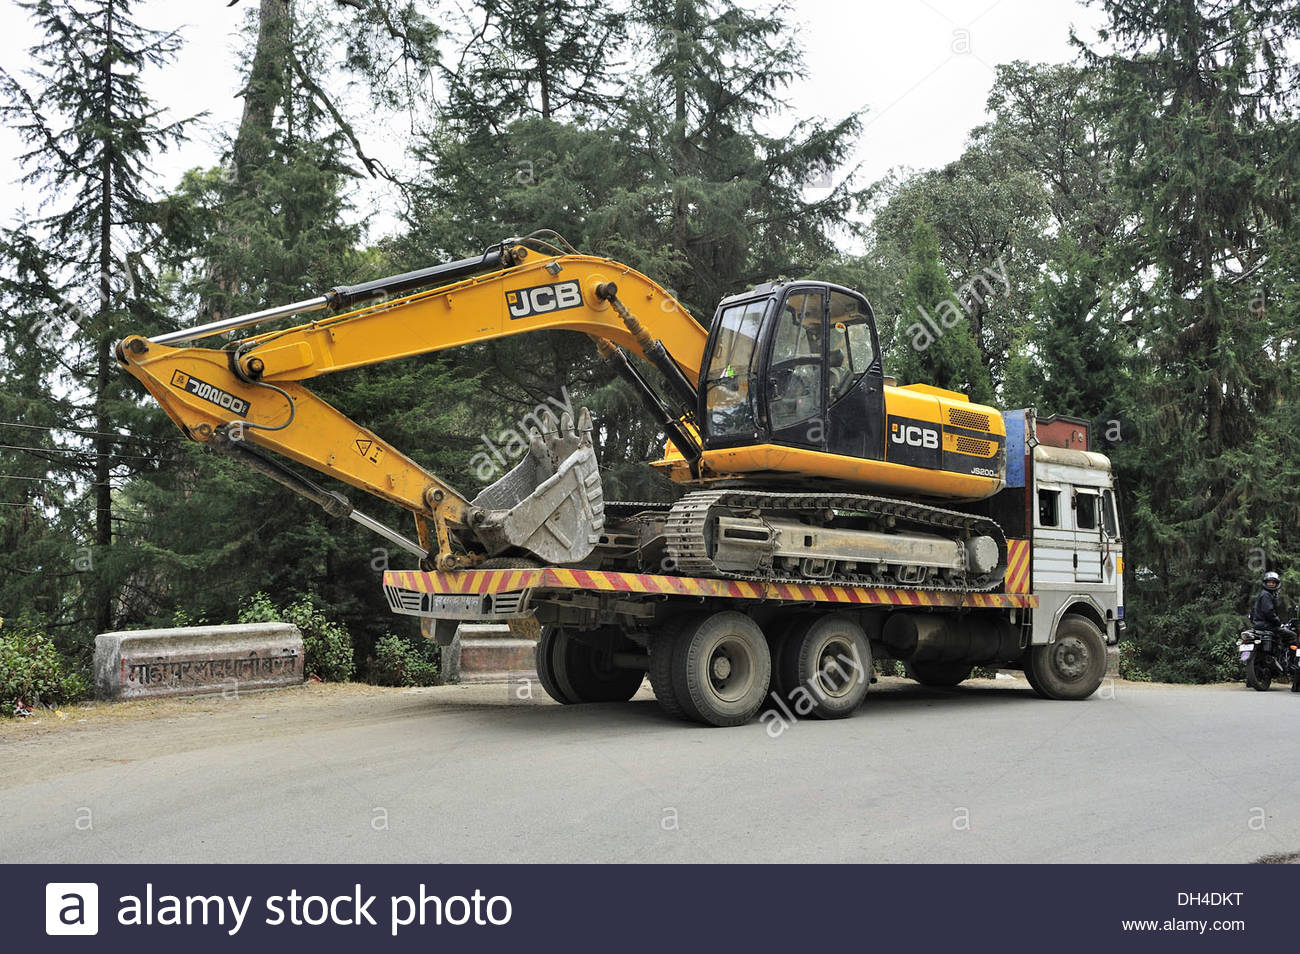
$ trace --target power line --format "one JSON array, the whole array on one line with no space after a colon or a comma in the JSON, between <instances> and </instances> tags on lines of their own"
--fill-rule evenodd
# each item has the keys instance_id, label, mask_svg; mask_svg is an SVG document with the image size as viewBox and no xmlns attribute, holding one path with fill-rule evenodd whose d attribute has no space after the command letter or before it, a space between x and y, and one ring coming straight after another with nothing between
<instances>
[{"instance_id":1,"label":"power line","mask_svg":"<svg viewBox=\"0 0 1300 954\"><path fill-rule=\"evenodd\" d=\"M65 482L66 479L46 477L30 477L18 475L0 474L0 479L20 480L24 481L58 483ZM121 489L121 484L114 484L110 481L106 482L94 481L88 481L83 484L88 487L101 486L109 486L115 489Z\"/></svg>"},{"instance_id":2,"label":"power line","mask_svg":"<svg viewBox=\"0 0 1300 954\"><path fill-rule=\"evenodd\" d=\"M73 448L44 448L22 445L0 444L0 449L45 453L82 454L95 454L90 450L80 450ZM105 456L122 460L145 460L156 461L156 457L141 455L125 455L113 453Z\"/></svg>"},{"instance_id":3,"label":"power line","mask_svg":"<svg viewBox=\"0 0 1300 954\"><path fill-rule=\"evenodd\" d=\"M182 444L187 442L175 438L155 437L132 434L121 434L84 429L61 425L51 426L40 426L16 422L0 421L0 426L5 426L50 432L55 431L65 431L93 437L107 437L119 440L131 440L131 439L164 443Z\"/></svg>"}]
</instances>

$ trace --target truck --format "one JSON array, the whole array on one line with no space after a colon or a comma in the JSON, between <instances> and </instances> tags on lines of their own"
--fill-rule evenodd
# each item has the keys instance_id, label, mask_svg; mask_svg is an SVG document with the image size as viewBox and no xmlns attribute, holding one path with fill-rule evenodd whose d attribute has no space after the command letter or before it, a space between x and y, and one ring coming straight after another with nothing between
<instances>
[{"instance_id":1,"label":"truck","mask_svg":"<svg viewBox=\"0 0 1300 954\"><path fill-rule=\"evenodd\" d=\"M856 711L873 679L873 658L897 658L922 683L955 685L979 664L1022 665L1037 692L1052 699L1083 698L1096 691L1122 619L1120 541L1108 462L1083 446L1055 446L1044 438L1059 422L974 403L963 393L886 376L871 303L853 289L819 281L768 281L721 300L710 322L697 319L665 288L625 264L576 252L553 231L499 241L479 255L325 292L310 300L117 343L114 354L189 438L247 465L339 517L350 518L417 557L419 569L389 573L383 585L393 610L422 617L427 636L444 643L462 620L504 620L537 625L537 673L548 693L566 704L629 699L648 675L660 705L674 715L720 727L750 721L768 698L796 697L817 718L840 718ZM606 501L586 409L538 422L517 465L471 498L306 388L312 377L521 334L555 330L581 333L640 401L667 441L657 467L683 490L672 502ZM296 462L411 512L415 537L359 511L344 494L299 472ZM216 349L192 343L295 317L320 315L298 325L228 338Z\"/></svg>"},{"instance_id":2,"label":"truck","mask_svg":"<svg viewBox=\"0 0 1300 954\"><path fill-rule=\"evenodd\" d=\"M853 713L865 696L873 662L900 661L907 675L926 687L954 687L970 677L976 666L1021 670L1038 697L1077 701L1094 695L1116 663L1116 646L1124 630L1123 547L1111 464L1104 455L1087 450L1090 426L1085 421L1054 416L1040 420L1032 408L1005 412L1008 463L1005 488L980 506L1008 531L1008 571L997 592L958 593L916 588L816 584L798 580L756 581L520 564L461 572L386 571L382 582L391 611L420 618L425 637L448 646L462 623L535 624L537 677L548 695L561 704L626 701L638 691L647 673L659 705L671 715L711 725L739 725L764 707L832 719ZM707 682L690 680L692 670L680 656L697 651L711 654ZM754 647L767 644L766 662Z\"/></svg>"}]
</instances>

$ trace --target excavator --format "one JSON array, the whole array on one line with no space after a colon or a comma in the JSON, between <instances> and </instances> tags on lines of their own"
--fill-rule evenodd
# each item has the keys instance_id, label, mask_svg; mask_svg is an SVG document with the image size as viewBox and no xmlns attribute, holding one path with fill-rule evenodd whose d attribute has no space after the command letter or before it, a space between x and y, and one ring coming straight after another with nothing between
<instances>
[{"instance_id":1,"label":"excavator","mask_svg":"<svg viewBox=\"0 0 1300 954\"><path fill-rule=\"evenodd\" d=\"M1007 542L996 522L953 505L987 499L1003 486L1006 432L1000 412L950 391L920 384L901 386L885 375L873 311L863 295L833 284L809 281L769 282L724 299L706 327L652 279L617 261L578 254L554 232L504 240L476 256L356 285L336 287L313 299L151 337L129 336L115 346L116 359L139 380L186 436L245 463L338 516L351 518L418 557L424 570L457 571L514 556L559 565L646 568L697 576L854 582L883 586L981 591L999 586L1006 568ZM558 329L581 332L639 397L668 438L664 456L653 464L686 490L672 505L605 502L586 409L533 432L523 461L472 499L309 391L304 383L320 375L511 336ZM414 514L415 538L362 513L342 494L322 486L285 463L285 457L403 508ZM193 342L312 312L329 312L306 323L199 348Z\"/></svg>"}]
</instances>

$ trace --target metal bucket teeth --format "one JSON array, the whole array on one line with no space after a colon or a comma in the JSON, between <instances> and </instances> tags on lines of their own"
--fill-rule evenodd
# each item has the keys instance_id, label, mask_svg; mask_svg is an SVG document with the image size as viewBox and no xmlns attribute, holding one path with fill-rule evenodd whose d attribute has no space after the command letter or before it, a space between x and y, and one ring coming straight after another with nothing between
<instances>
[{"instance_id":1,"label":"metal bucket teeth","mask_svg":"<svg viewBox=\"0 0 1300 954\"><path fill-rule=\"evenodd\" d=\"M579 562L587 557L598 543L604 524L604 497L597 461L591 441L591 417L585 406L580 412L577 425L567 413L560 418L558 431L531 434L529 452L513 469L478 495L472 504L486 512L485 518L474 527L475 533L494 555L513 548L525 549L546 563L566 564Z\"/></svg>"}]
</instances>

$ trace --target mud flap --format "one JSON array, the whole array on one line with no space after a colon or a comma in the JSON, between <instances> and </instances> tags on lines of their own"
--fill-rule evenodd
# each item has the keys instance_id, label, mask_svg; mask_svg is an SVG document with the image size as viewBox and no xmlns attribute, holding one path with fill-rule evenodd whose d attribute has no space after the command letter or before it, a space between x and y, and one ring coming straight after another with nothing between
<instances>
[{"instance_id":1,"label":"mud flap","mask_svg":"<svg viewBox=\"0 0 1300 954\"><path fill-rule=\"evenodd\" d=\"M518 547L531 553L547 564L572 564L587 558L598 542L603 528L604 500L600 475L591 439L591 417L586 407L580 411L576 429L569 414L562 415L557 432L531 434L529 451L518 465L476 497L472 505L485 511L485 518L473 528L478 538L493 555Z\"/></svg>"}]
</instances>

